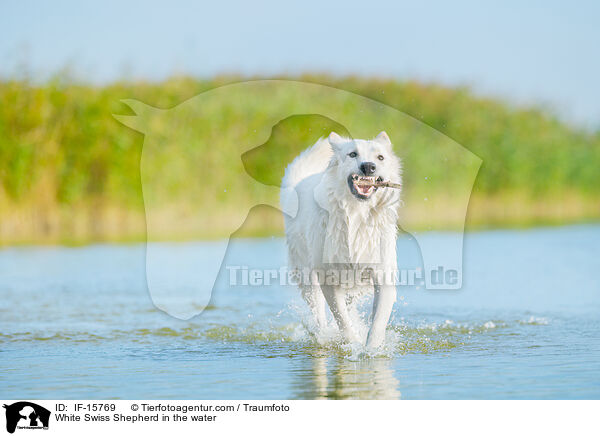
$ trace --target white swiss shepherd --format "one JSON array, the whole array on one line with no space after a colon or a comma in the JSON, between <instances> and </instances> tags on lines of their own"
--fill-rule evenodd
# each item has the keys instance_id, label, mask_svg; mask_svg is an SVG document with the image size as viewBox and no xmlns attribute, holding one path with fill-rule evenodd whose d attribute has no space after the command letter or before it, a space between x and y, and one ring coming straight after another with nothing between
<instances>
[{"instance_id":1,"label":"white swiss shepherd","mask_svg":"<svg viewBox=\"0 0 600 436\"><path fill-rule=\"evenodd\" d=\"M345 340L352 342L360 341L348 311L352 296L363 291L365 282L349 286L345 282L324 280L318 273L335 269L368 272L367 290L374 290L372 321L366 344L369 349L379 347L384 341L386 328L396 297L396 287L389 274L396 270L396 246L398 211L400 193L398 189L373 187L363 183L377 181L401 183L401 161L393 153L391 141L386 133L382 132L372 140L349 139L332 132L327 139L322 139L299 155L287 168L282 182L281 201L283 210L293 209L297 202L298 209L295 217L285 216L285 222L290 271L297 271L303 297L310 307L320 328L326 327L326 301ZM311 280L306 280L307 271Z\"/></svg>"}]
</instances>

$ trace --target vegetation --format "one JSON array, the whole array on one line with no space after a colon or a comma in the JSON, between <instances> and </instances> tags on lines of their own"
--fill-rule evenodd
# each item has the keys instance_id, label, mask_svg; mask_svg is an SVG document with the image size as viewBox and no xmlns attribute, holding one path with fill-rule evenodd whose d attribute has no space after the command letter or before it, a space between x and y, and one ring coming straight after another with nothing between
<instances>
[{"instance_id":1,"label":"vegetation","mask_svg":"<svg viewBox=\"0 0 600 436\"><path fill-rule=\"evenodd\" d=\"M134 99L159 108L171 108L200 93L244 78L227 76L206 80L178 77L159 83L115 83L101 87L74 83L60 77L41 85L20 81L0 81L0 244L65 242L76 243L103 240L144 240L146 233L144 203L140 165L144 135L119 123L112 114L133 114L120 100ZM306 75L295 79L339 88L382 102L409 115L458 142L484 161L476 179L467 217L467 229L592 221L600 219L600 131L590 132L570 126L540 108L518 108L493 99L476 97L467 88L451 89L436 85L367 78ZM228 156L239 151L228 141L211 136L211 147L198 145L198 132L230 123L247 110L257 111L257 124L261 119L260 107L280 102L261 100L201 116L191 110L187 115L196 128L183 128L172 141L188 146L168 149L154 156L151 166L166 187L163 194L173 201L163 202L160 235L165 238L224 237L232 225L226 221L240 201L257 195L255 187L242 180L235 182L238 169ZM269 153L248 150L242 159L246 172L266 185L277 185L287 164L298 151L332 130L345 134L345 128L332 119L312 114L283 119L273 130L270 142L283 145L268 147ZM438 197L441 212L434 216L415 207L407 220L423 229L460 227L460 217L453 216L451 191L440 174L447 170L442 166L435 167L428 156L412 153L404 159L406 169L418 168L432 174L429 187ZM177 181L182 172L189 175L198 159L203 159L202 177L216 178L223 183L233 182L236 189L218 195L193 189ZM263 235L281 232L281 217L269 208L255 208L239 234ZM201 220L186 202L199 196L205 199ZM398 131L391 137L425 143L425 133L413 136ZM413 172L407 171L407 201L422 194L410 189ZM338 106L350 112L353 106L340 101ZM162 132L160 121L154 120L153 128ZM357 116L356 125L367 123ZM198 221L187 226L180 223ZM308 95L293 98L312 98Z\"/></svg>"}]
</instances>

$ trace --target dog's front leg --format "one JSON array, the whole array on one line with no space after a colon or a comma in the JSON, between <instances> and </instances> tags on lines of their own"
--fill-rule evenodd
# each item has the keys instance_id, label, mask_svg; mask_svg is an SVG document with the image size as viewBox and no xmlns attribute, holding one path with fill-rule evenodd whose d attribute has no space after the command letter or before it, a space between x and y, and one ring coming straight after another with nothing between
<instances>
[{"instance_id":1,"label":"dog's front leg","mask_svg":"<svg viewBox=\"0 0 600 436\"><path fill-rule=\"evenodd\" d=\"M326 303L322 291L318 284L314 284L302 287L302 296L310 308L319 329L321 330L325 329L327 325L326 310Z\"/></svg>"},{"instance_id":2,"label":"dog's front leg","mask_svg":"<svg viewBox=\"0 0 600 436\"><path fill-rule=\"evenodd\" d=\"M348 342L359 342L359 338L352 328L351 322L346 303L345 295L346 293L343 289L337 286L327 285L322 284L321 288L324 296L343 336Z\"/></svg>"},{"instance_id":3,"label":"dog's front leg","mask_svg":"<svg viewBox=\"0 0 600 436\"><path fill-rule=\"evenodd\" d=\"M392 311L393 306L396 300L396 289L395 285L383 285L375 283L374 288L374 296L372 320L372 324L368 335L366 344L367 348L376 348L382 345L384 341L386 328Z\"/></svg>"}]
</instances>

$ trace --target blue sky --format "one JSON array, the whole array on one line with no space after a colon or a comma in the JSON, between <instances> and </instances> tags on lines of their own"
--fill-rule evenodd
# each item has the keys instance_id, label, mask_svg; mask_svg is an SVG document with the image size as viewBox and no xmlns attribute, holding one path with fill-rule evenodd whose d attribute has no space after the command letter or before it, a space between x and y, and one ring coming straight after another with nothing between
<instances>
[{"instance_id":1,"label":"blue sky","mask_svg":"<svg viewBox=\"0 0 600 436\"><path fill-rule=\"evenodd\" d=\"M172 0L167 2L149 1L122 2L110 0L86 2L66 1L0 1L0 76L15 76L26 65L34 77L42 79L68 65L79 79L99 83L121 78L161 79L177 72L206 77L216 73L231 72L266 76L279 73L297 74L308 71L385 76L470 86L481 94L499 96L516 103L543 105L566 119L591 127L600 127L600 2L593 2L509 1L486 4L474 1L430 2L336 1L327 3L311 0L290 4L280 1L250 2L214 1L204 5L199 2Z\"/></svg>"}]
</instances>

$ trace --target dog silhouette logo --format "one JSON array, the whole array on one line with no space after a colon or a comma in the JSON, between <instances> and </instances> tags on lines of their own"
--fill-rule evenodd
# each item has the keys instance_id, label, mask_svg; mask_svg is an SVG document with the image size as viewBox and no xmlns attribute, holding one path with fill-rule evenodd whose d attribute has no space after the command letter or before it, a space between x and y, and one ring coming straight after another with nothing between
<instances>
[{"instance_id":1,"label":"dog silhouette logo","mask_svg":"<svg viewBox=\"0 0 600 436\"><path fill-rule=\"evenodd\" d=\"M192 244L164 243L171 237L170 228L177 228L176 234L201 234L219 227L224 235L233 235L241 228L254 208L259 205L279 209L286 217L295 217L302 205L295 187L281 187L280 182L287 164L319 137L304 141L300 137L307 124L286 130L285 125L295 119L311 116L330 120L328 131L318 131L326 137L332 130L351 138L366 138L384 130L395 139L395 153L405 162L404 175L406 200L398 221L399 227L416 241L421 259L425 289L460 289L462 285L463 257L463 230L471 191L482 161L479 157L433 128L390 106L350 92L313 83L281 80L254 80L229 84L203 92L169 109L156 108L139 101L129 99L121 101L131 110L127 115L114 114L115 120L145 135L139 167L146 223L146 280L149 293L155 306L174 317L187 320L201 313L209 305L214 289L228 289L227 275L223 273L236 251L235 238L214 242L210 256L206 256ZM433 224L423 228L418 216L435 217L447 208L452 207L457 231L444 234L444 238L432 238L427 230L434 230ZM224 216L208 213L220 204L232 204ZM235 265L251 265L255 258L241 254ZM439 195L430 181L434 178L448 191ZM446 272L447 279L437 281L440 271ZM229 172L221 171L221 162L225 162ZM266 173L280 177L263 177Z\"/></svg>"},{"instance_id":2,"label":"dog silhouette logo","mask_svg":"<svg viewBox=\"0 0 600 436\"><path fill-rule=\"evenodd\" d=\"M9 433L14 433L17 428L22 429L48 429L50 416L51 412L45 408L32 402L21 401L8 405L2 405L6 410L6 428Z\"/></svg>"}]
</instances>

